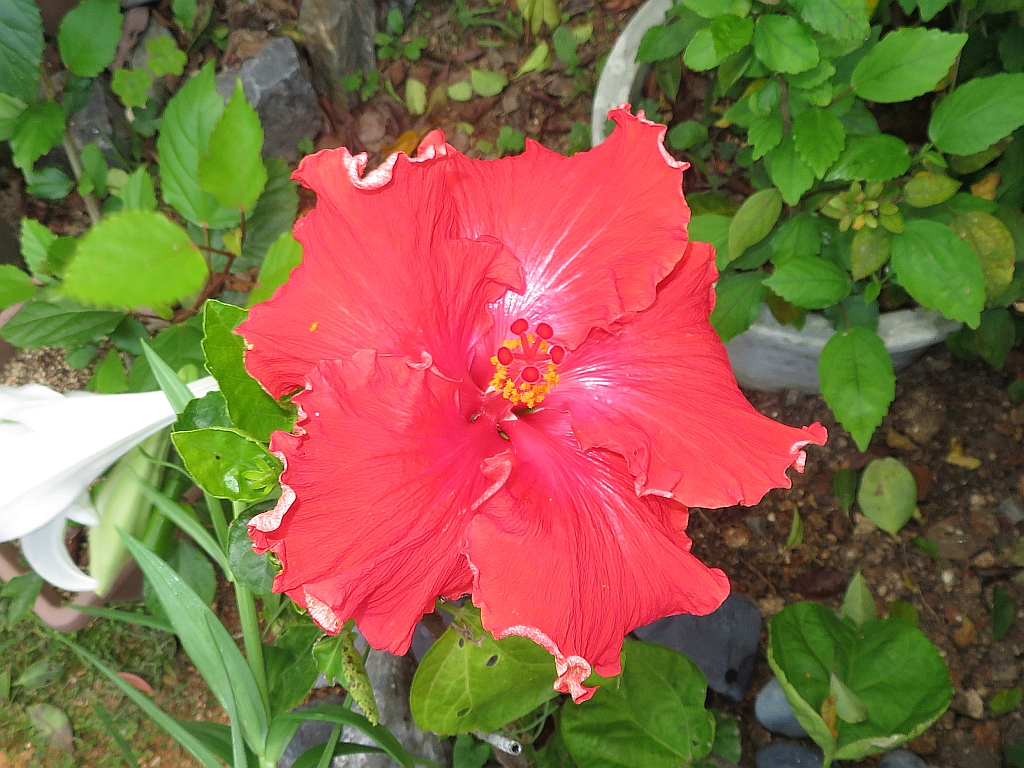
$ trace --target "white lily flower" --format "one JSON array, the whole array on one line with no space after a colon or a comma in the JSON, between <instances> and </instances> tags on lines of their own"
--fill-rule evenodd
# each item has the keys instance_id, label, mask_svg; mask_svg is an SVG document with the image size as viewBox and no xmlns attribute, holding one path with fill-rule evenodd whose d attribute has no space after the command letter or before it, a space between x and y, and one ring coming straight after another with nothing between
<instances>
[{"instance_id":1,"label":"white lily flower","mask_svg":"<svg viewBox=\"0 0 1024 768\"><path fill-rule=\"evenodd\" d=\"M163 392L104 395L78 391L64 396L40 384L17 387L0 386L0 542L21 539L21 551L34 570L44 579L61 588L72 591L93 591L99 583L78 569L64 546L64 528L67 520L95 526L99 521L87 491L94 481L119 458L143 440L176 421L176 414ZM218 388L215 379L208 377L187 385L197 398Z\"/></svg>"}]
</instances>

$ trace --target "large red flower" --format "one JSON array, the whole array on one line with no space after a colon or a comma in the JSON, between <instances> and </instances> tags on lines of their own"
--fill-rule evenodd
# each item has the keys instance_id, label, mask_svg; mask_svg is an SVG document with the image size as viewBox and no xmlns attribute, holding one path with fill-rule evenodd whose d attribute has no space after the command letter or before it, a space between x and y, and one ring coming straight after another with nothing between
<instances>
[{"instance_id":1,"label":"large red flower","mask_svg":"<svg viewBox=\"0 0 1024 768\"><path fill-rule=\"evenodd\" d=\"M322 152L303 161L295 177L318 194L317 207L295 226L305 251L302 263L272 299L254 307L240 330L248 342L247 368L276 397L294 391L301 415L294 434L275 433L270 448L285 462L282 499L275 509L253 519L249 530L258 551L274 550L284 567L275 583L330 633L352 616L371 645L400 655L408 650L415 624L439 599L471 594L492 634L529 636L553 653L559 675L556 688L582 701L594 692L582 683L590 674L617 675L622 638L628 631L669 614L712 612L728 594L728 578L690 555L686 507L755 504L771 487L788 486L787 467L803 468L803 445L826 440L823 427L790 428L761 416L745 401L735 382L723 346L708 322L716 276L711 246L687 242L688 209L681 194L682 167L663 151L663 127L631 116L626 106L611 112L617 130L598 148L567 159L530 142L522 156L493 161L473 161L445 144L439 132L428 136L414 159L399 153L365 176L365 159L342 150Z\"/></svg>"}]
</instances>

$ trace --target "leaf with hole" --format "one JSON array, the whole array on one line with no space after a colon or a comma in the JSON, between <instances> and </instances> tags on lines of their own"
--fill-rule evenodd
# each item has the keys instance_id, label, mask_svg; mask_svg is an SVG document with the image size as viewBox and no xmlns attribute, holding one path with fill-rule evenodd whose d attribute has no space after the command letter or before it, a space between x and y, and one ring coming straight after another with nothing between
<instances>
[{"instance_id":1,"label":"leaf with hole","mask_svg":"<svg viewBox=\"0 0 1024 768\"><path fill-rule=\"evenodd\" d=\"M216 498L253 502L263 499L273 488L281 471L281 464L263 445L237 430L221 427L212 427L204 429L172 433L172 439L189 473L205 491Z\"/></svg>"}]
</instances>

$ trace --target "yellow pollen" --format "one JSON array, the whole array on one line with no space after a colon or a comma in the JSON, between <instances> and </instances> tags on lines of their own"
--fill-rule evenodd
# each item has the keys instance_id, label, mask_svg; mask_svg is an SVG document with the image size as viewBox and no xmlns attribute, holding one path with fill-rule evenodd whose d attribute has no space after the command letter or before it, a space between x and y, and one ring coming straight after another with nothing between
<instances>
[{"instance_id":1,"label":"yellow pollen","mask_svg":"<svg viewBox=\"0 0 1024 768\"><path fill-rule=\"evenodd\" d=\"M313 322L310 327L310 332L312 332L316 330L318 326L318 322Z\"/></svg>"},{"instance_id":2,"label":"yellow pollen","mask_svg":"<svg viewBox=\"0 0 1024 768\"><path fill-rule=\"evenodd\" d=\"M504 339L501 346L514 353L508 365L502 364L497 354L491 357L490 361L494 368L494 373L489 383L490 391L499 393L513 405L531 408L538 406L559 382L556 363L548 356L555 345L533 333L524 333L517 339ZM525 366L532 366L539 370L540 376L537 381L529 382L522 379L522 372ZM564 357L564 349L559 348L558 353L560 357Z\"/></svg>"}]
</instances>

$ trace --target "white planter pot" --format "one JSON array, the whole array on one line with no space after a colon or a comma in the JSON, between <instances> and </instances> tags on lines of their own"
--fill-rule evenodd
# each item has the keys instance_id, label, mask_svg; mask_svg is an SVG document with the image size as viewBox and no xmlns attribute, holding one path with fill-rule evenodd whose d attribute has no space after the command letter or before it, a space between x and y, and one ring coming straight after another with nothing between
<instances>
[{"instance_id":1,"label":"white planter pot","mask_svg":"<svg viewBox=\"0 0 1024 768\"><path fill-rule=\"evenodd\" d=\"M763 307L759 318L748 331L736 337L726 345L738 382L743 386L764 390L794 389L806 393L818 393L820 386L817 369L820 352L834 331L830 323L819 313L810 313L802 330L777 324L767 307ZM647 0L626 26L610 53L595 91L592 114L592 142L595 146L605 139L604 129L608 111L625 102L635 102L649 70L649 65L635 61L640 42L650 28L664 22L665 14L672 6L672 0ZM891 356L896 371L902 370L923 354L928 347L942 341L962 324L943 317L942 313L921 309L911 309L882 314L878 332Z\"/></svg>"}]
</instances>

